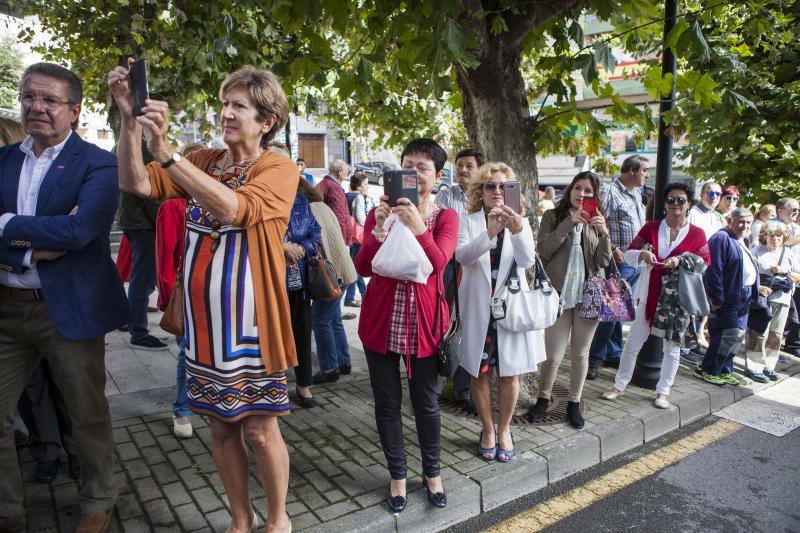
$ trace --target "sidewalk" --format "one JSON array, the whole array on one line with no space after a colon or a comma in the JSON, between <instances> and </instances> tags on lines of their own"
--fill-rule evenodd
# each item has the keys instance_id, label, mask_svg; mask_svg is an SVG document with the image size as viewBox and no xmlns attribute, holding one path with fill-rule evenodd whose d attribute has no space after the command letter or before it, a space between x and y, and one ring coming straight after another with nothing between
<instances>
[{"instance_id":1,"label":"sidewalk","mask_svg":"<svg viewBox=\"0 0 800 533\"><path fill-rule=\"evenodd\" d=\"M407 429L406 447L409 458L409 507L395 518L382 503L387 493L389 478L374 422L372 397L363 354L356 333L357 321L347 321L346 326L351 345L353 375L329 386L313 388L319 407L309 410L299 408L279 421L292 459L288 505L294 531L433 531L446 528L606 460L707 415L772 384L749 384L743 387L717 387L693 378L687 366L680 369L671 397L673 405L669 410L656 409L651 402L655 393L632 386L620 400L608 403L599 396L610 387L614 370L604 369L597 381L588 381L584 390L585 430L576 431L564 423L541 426L514 426L517 455L509 464L485 463L474 452L480 429L477 419L442 413L442 473L449 501L445 510L432 510L421 487L420 454L407 395L404 404L403 423ZM222 485L210 453L210 431L200 416L192 417L196 436L182 441L172 436L170 404L174 398L175 352L174 341L171 352L138 352L127 345L127 334L115 332L107 336L108 395L114 423L117 480L120 490L112 531L225 531L230 518ZM26 451L21 452L30 531L72 532L79 518L76 483L66 477L65 468L51 486L32 483L33 464ZM256 510L262 517L266 507L253 465L251 488ZM790 357L777 368L781 374L800 374L800 359ZM565 359L558 382L567 383L569 361ZM154 333L163 338L169 337L154 326Z\"/></svg>"}]
</instances>

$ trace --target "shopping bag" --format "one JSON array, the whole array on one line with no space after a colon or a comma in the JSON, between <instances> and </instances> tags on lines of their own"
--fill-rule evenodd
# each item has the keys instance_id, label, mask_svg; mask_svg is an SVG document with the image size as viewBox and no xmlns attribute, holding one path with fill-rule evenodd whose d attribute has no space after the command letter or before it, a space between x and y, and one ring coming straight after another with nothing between
<instances>
[{"instance_id":1,"label":"shopping bag","mask_svg":"<svg viewBox=\"0 0 800 533\"><path fill-rule=\"evenodd\" d=\"M373 258L372 263L372 271L382 276L400 280L412 281L418 283L425 283L433 271L433 267L420 244L409 228L404 225L395 214L390 214L383 226L388 229L388 235L380 248Z\"/></svg>"}]
</instances>

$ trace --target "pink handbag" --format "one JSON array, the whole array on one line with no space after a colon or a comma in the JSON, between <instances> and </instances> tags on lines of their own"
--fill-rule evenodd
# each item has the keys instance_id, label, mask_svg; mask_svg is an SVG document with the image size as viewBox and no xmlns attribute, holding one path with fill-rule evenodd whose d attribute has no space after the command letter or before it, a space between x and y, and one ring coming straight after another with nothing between
<instances>
[{"instance_id":1,"label":"pink handbag","mask_svg":"<svg viewBox=\"0 0 800 533\"><path fill-rule=\"evenodd\" d=\"M579 314L581 318L603 322L632 321L635 317L632 293L629 283L625 279L621 278L615 261L612 260L613 270L612 274L607 280L602 272L585 280L583 295Z\"/></svg>"}]
</instances>

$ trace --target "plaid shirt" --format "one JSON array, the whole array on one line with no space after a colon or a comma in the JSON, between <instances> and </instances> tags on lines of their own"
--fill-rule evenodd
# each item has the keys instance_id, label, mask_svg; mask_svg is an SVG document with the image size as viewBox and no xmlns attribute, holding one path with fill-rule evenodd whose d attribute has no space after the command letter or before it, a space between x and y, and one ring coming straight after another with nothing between
<instances>
[{"instance_id":1,"label":"plaid shirt","mask_svg":"<svg viewBox=\"0 0 800 533\"><path fill-rule=\"evenodd\" d=\"M646 221L645 207L642 202L641 191L637 188L630 192L616 177L611 183L601 188L602 203L603 209L610 235L612 245L619 248L623 251L627 249L631 242L635 238Z\"/></svg>"},{"instance_id":2,"label":"plaid shirt","mask_svg":"<svg viewBox=\"0 0 800 533\"><path fill-rule=\"evenodd\" d=\"M393 298L388 339L387 350L398 354L412 356L417 355L418 351L417 316L415 301L414 283L409 281L399 281ZM433 231L434 222L442 208L437 206L425 222L428 230Z\"/></svg>"}]
</instances>

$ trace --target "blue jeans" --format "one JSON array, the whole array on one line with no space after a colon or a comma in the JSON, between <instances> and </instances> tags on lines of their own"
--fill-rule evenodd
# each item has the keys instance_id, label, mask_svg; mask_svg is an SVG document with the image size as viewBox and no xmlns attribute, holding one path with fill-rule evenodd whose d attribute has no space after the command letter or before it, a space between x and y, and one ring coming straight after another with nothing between
<instances>
[{"instance_id":1,"label":"blue jeans","mask_svg":"<svg viewBox=\"0 0 800 533\"><path fill-rule=\"evenodd\" d=\"M345 295L345 302L355 302L355 291L357 287L362 299L366 290L366 284L363 278L359 275L356 280L347 287ZM361 246L360 244L352 244L350 247L350 257L355 263L355 258L359 251Z\"/></svg>"},{"instance_id":2,"label":"blue jeans","mask_svg":"<svg viewBox=\"0 0 800 533\"><path fill-rule=\"evenodd\" d=\"M131 245L132 267L128 291L128 298L130 309L129 333L132 341L138 341L148 335L148 319L147 312L150 295L154 292L156 279L155 258L155 230L128 230L123 233Z\"/></svg>"},{"instance_id":3,"label":"blue jeans","mask_svg":"<svg viewBox=\"0 0 800 533\"><path fill-rule=\"evenodd\" d=\"M341 317L341 304L342 296L332 302L323 302L315 299L312 304L312 327L316 344L316 349L321 371L332 370L338 370L341 365L350 364L349 346Z\"/></svg>"},{"instance_id":4,"label":"blue jeans","mask_svg":"<svg viewBox=\"0 0 800 533\"><path fill-rule=\"evenodd\" d=\"M178 418L183 417L188 417L192 414L188 406L187 380L185 359L184 340L180 337L176 337L176 342L180 349L177 360L176 383L176 398L172 406L173 415Z\"/></svg>"},{"instance_id":5,"label":"blue jeans","mask_svg":"<svg viewBox=\"0 0 800 533\"><path fill-rule=\"evenodd\" d=\"M733 373L733 360L744 338L747 327L747 320L749 311L752 286L742 288L742 298L740 303L735 305L725 304L715 312L710 313L708 324L709 336L709 344L700 367L705 371L714 375Z\"/></svg>"},{"instance_id":6,"label":"blue jeans","mask_svg":"<svg viewBox=\"0 0 800 533\"><path fill-rule=\"evenodd\" d=\"M614 360L618 361L622 352L622 322L600 322L596 330L590 348L589 365L597 367L607 360ZM621 277L628 281L633 291L641 273L641 268L632 266L624 262L617 263ZM607 268L606 272L607 277L611 272L611 268Z\"/></svg>"}]
</instances>

